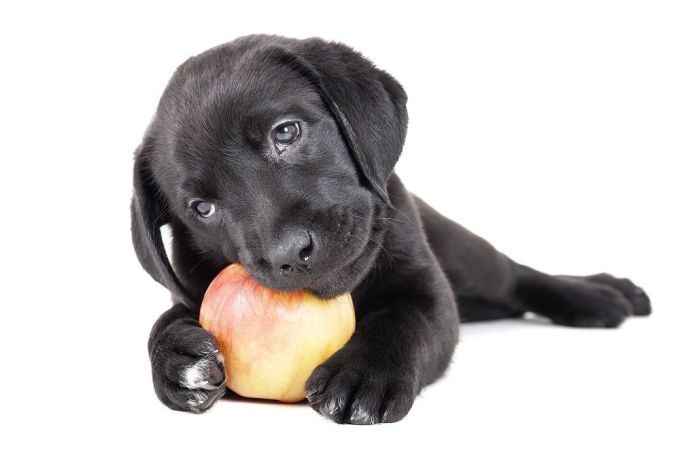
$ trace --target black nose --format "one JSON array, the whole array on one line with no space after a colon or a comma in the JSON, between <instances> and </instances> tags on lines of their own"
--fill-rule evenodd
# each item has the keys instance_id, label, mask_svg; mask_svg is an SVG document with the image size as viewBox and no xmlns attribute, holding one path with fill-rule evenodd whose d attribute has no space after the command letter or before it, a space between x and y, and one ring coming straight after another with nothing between
<instances>
[{"instance_id":1,"label":"black nose","mask_svg":"<svg viewBox=\"0 0 680 450\"><path fill-rule=\"evenodd\" d=\"M308 272L314 256L316 252L315 244L311 233L305 230L295 230L285 233L281 238L271 249L269 255L269 261L274 269L285 275L297 272Z\"/></svg>"}]
</instances>

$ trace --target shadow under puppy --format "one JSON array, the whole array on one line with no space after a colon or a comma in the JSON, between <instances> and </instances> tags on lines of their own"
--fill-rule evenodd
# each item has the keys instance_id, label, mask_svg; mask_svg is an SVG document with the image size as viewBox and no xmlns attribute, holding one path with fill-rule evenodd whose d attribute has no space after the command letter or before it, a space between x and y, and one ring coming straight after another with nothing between
<instances>
[{"instance_id":1,"label":"shadow under puppy","mask_svg":"<svg viewBox=\"0 0 680 450\"><path fill-rule=\"evenodd\" d=\"M140 263L152 277L170 290L174 305L156 321L148 343L155 389L160 400L173 409L202 412L225 394L226 373L213 336L199 326L199 304L208 285L221 269L233 262L241 263L259 283L280 291L307 289L326 299L351 290L357 316L357 330L347 345L314 371L306 385L307 399L315 410L339 423L371 424L401 420L410 409L418 392L445 372L457 341L459 322L519 317L528 311L542 315L557 324L581 327L616 327L628 316L650 314L649 297L630 281L603 274L587 277L551 276L512 261L484 240L444 217L406 189L392 170L403 147L407 126L406 93L394 78L345 45L315 38L302 40L254 34L217 47L187 60L175 72L161 98L155 115L135 155L132 209L132 238ZM172 228L173 261L171 265L164 249L159 228L166 223Z\"/></svg>"}]
</instances>

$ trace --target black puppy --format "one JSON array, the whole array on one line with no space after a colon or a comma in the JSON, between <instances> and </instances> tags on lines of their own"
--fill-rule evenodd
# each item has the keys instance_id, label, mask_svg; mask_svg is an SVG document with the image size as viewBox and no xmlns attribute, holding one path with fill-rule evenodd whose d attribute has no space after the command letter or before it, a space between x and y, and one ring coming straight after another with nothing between
<instances>
[{"instance_id":1,"label":"black puppy","mask_svg":"<svg viewBox=\"0 0 680 450\"><path fill-rule=\"evenodd\" d=\"M528 311L542 315L558 324L581 327L616 327L628 316L650 314L649 297L630 281L603 274L587 277L551 276L516 263L467 230L444 217L408 191L392 171L402 149L407 127L406 94L398 82L349 47L316 39L299 40L259 35L241 38L193 57L179 67L170 81L135 158L132 233L135 250L145 270L171 291L174 306L160 317L150 334L149 347L155 390L161 401L173 409L203 412L224 394L227 375L213 336L201 328L197 320L201 298L211 280L226 265L238 261L262 284L278 290L307 289L326 299L350 290L355 304L358 328L348 344L313 372L306 385L307 397L313 408L336 422L363 424L397 421L406 415L421 388L437 379L448 365L458 338L458 322L520 317ZM160 226L169 223L173 234L173 265L169 262L161 239Z\"/></svg>"}]
</instances>

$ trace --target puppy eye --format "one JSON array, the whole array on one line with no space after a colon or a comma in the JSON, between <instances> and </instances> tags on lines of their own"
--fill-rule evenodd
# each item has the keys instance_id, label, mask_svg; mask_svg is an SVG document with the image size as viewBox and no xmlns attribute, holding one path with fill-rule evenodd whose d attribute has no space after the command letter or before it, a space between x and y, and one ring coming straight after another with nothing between
<instances>
[{"instance_id":1,"label":"puppy eye","mask_svg":"<svg viewBox=\"0 0 680 450\"><path fill-rule=\"evenodd\" d=\"M204 218L207 218L213 215L215 211L215 205L212 203L204 201L197 201L193 203L193 207L200 216Z\"/></svg>"},{"instance_id":2,"label":"puppy eye","mask_svg":"<svg viewBox=\"0 0 680 450\"><path fill-rule=\"evenodd\" d=\"M277 147L277 151L280 153L287 147L293 143L300 136L300 127L298 122L290 122L277 126L272 132L272 138Z\"/></svg>"}]
</instances>

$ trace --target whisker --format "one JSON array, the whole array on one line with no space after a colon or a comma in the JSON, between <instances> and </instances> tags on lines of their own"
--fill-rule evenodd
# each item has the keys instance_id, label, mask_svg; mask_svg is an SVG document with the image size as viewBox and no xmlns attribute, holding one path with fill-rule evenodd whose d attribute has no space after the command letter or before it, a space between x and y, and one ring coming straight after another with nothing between
<instances>
[{"instance_id":1,"label":"whisker","mask_svg":"<svg viewBox=\"0 0 680 450\"><path fill-rule=\"evenodd\" d=\"M412 223L411 218L403 212L393 205L387 205L388 208L390 208L400 214L405 218L408 223Z\"/></svg>"}]
</instances>

